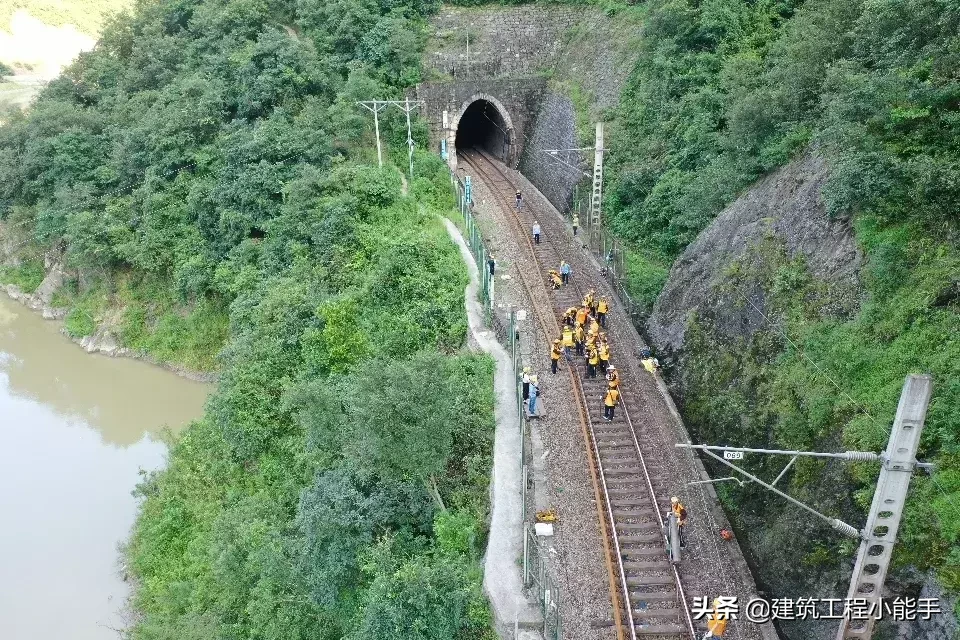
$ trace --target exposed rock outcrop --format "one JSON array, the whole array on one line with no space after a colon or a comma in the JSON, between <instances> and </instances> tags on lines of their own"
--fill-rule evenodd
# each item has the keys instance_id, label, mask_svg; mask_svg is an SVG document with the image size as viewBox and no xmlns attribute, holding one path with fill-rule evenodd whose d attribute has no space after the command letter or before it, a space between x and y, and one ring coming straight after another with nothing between
<instances>
[{"instance_id":1,"label":"exposed rock outcrop","mask_svg":"<svg viewBox=\"0 0 960 640\"><path fill-rule=\"evenodd\" d=\"M116 328L120 322L119 314L115 313L115 317L98 319L96 329L92 335L77 337L68 334L63 327L60 331L88 353L98 353L113 357L128 357L143 360L171 371L176 374L192 380L204 382L215 382L218 378L218 373L193 371L179 364L159 361L148 354L122 346L117 336ZM31 293L24 292L18 285L0 283L0 290L10 298L41 314L45 320L61 320L70 312L68 308L56 307L52 305L54 293L61 287L67 277L59 260L49 254L45 259L46 274L40 285ZM0 244L0 252L6 264L15 265L15 260Z\"/></svg>"},{"instance_id":2,"label":"exposed rock outcrop","mask_svg":"<svg viewBox=\"0 0 960 640\"><path fill-rule=\"evenodd\" d=\"M673 265L667 282L646 325L650 340L664 352L676 352L682 349L691 313L710 317L714 330L728 337L750 337L765 321L753 308L737 303L721 291L731 266L771 235L782 242L789 257L803 256L809 273L832 288L830 298L838 308L826 310L833 315L843 315L858 309L861 295L859 271L864 259L856 243L850 221L843 218L831 218L826 211L822 191L828 176L828 168L820 157L811 152L761 180L720 214L696 239ZM763 309L762 292L758 292L758 305Z\"/></svg>"},{"instance_id":3,"label":"exposed rock outcrop","mask_svg":"<svg viewBox=\"0 0 960 640\"><path fill-rule=\"evenodd\" d=\"M31 293L25 293L18 285L8 284L4 287L6 293L10 298L20 302L32 310L39 311L45 319L58 320L63 318L69 310L52 306L53 295L63 284L65 277L62 267L59 262L48 256L45 260L46 275L38 287Z\"/></svg>"}]
</instances>

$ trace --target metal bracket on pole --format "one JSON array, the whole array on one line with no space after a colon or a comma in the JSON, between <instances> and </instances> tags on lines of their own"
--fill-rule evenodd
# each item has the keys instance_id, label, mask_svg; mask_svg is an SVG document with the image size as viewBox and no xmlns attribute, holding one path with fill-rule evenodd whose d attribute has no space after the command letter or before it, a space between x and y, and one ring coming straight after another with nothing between
<instances>
[{"instance_id":1,"label":"metal bracket on pole","mask_svg":"<svg viewBox=\"0 0 960 640\"><path fill-rule=\"evenodd\" d=\"M721 482L726 481L731 481L735 482L742 487L746 485L746 483L740 479L736 477L732 476L714 479L693 481L687 482L686 485L689 486L701 484L708 484Z\"/></svg>"},{"instance_id":2,"label":"metal bracket on pole","mask_svg":"<svg viewBox=\"0 0 960 640\"><path fill-rule=\"evenodd\" d=\"M819 512L746 471L740 468L705 448L694 445L677 444L676 447L695 448L702 448L706 454L760 485L824 521L836 530L848 536L859 539L862 535L856 528L838 519L829 517Z\"/></svg>"},{"instance_id":3,"label":"metal bracket on pole","mask_svg":"<svg viewBox=\"0 0 960 640\"><path fill-rule=\"evenodd\" d=\"M584 176L589 178L592 174L585 171L567 161L563 160L558 157L558 153L565 152L582 151L579 149L572 149L562 150L551 149L547 150L541 150L555 161Z\"/></svg>"},{"instance_id":4,"label":"metal bracket on pole","mask_svg":"<svg viewBox=\"0 0 960 640\"><path fill-rule=\"evenodd\" d=\"M777 477L773 481L770 485L776 485L779 481L783 477L796 461L799 457L795 455L791 459Z\"/></svg>"},{"instance_id":5,"label":"metal bracket on pole","mask_svg":"<svg viewBox=\"0 0 960 640\"><path fill-rule=\"evenodd\" d=\"M864 462L869 461L879 461L883 460L883 455L871 452L851 451L837 453L831 452L816 452L739 447L706 445L696 445L688 443L679 443L675 447L699 449L706 451L727 451L781 455L819 457L840 459L850 461Z\"/></svg>"}]
</instances>

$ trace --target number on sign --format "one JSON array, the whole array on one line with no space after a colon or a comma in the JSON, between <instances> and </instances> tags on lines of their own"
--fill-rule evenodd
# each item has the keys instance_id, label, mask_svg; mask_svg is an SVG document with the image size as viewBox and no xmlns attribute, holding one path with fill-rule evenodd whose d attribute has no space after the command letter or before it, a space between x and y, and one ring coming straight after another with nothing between
<instances>
[{"instance_id":1,"label":"number on sign","mask_svg":"<svg viewBox=\"0 0 960 640\"><path fill-rule=\"evenodd\" d=\"M744 458L744 453L739 451L724 451L723 457L728 460L740 460Z\"/></svg>"}]
</instances>

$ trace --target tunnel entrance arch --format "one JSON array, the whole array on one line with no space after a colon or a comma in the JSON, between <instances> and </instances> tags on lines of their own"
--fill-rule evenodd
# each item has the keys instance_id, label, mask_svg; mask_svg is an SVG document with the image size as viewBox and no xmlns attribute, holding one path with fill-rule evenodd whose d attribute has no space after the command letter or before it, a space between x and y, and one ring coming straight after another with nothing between
<instances>
[{"instance_id":1,"label":"tunnel entrance arch","mask_svg":"<svg viewBox=\"0 0 960 640\"><path fill-rule=\"evenodd\" d=\"M448 144L453 151L451 155L451 166L457 168L457 153L462 149L477 147L485 150L508 165L512 165L516 158L517 151L514 141L514 125L508 111L498 99L488 94L478 93L463 102L451 123Z\"/></svg>"}]
</instances>

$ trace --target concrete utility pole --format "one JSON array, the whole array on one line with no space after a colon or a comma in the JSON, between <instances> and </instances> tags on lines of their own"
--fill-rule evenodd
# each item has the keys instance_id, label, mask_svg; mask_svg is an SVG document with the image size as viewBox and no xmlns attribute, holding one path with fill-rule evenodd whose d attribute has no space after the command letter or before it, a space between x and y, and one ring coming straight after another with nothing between
<instances>
[{"instance_id":1,"label":"concrete utility pole","mask_svg":"<svg viewBox=\"0 0 960 640\"><path fill-rule=\"evenodd\" d=\"M411 118L410 113L424 104L424 101L418 100L411 101L408 97L402 101L392 100L381 100L361 101L357 103L373 112L375 123L375 129L377 145L378 165L382 169L382 153L379 132L379 126L378 115L380 111L392 105L396 106L405 112L406 116L409 171L410 178L412 183L413 177L413 150L414 144L412 138Z\"/></svg>"},{"instance_id":2,"label":"concrete utility pole","mask_svg":"<svg viewBox=\"0 0 960 640\"><path fill-rule=\"evenodd\" d=\"M860 540L859 550L847 598L847 605L836 640L870 640L875 622L883 615L881 596L886 574L888 570L913 471L918 468L931 470L933 465L916 461L916 455L932 390L932 378L928 375L910 375L906 379L885 453L850 451L839 453L829 453L702 445L679 443L675 447L698 449L752 481L784 498L830 524L835 530ZM822 514L774 487L798 456L807 456L839 459L849 461L880 461L882 465L877 487L864 530L858 530L849 524ZM744 453L756 453L794 456L771 485L728 461L742 458ZM849 604L856 600L857 617ZM723 457L718 456L714 451L724 451Z\"/></svg>"},{"instance_id":3,"label":"concrete utility pole","mask_svg":"<svg viewBox=\"0 0 960 640\"><path fill-rule=\"evenodd\" d=\"M371 100L373 101L359 101L358 104L373 112L375 124L375 132L377 149L378 165L382 169L382 154L380 137L379 132L379 122L378 115L380 111L386 108L389 105L383 101Z\"/></svg>"},{"instance_id":4,"label":"concrete utility pole","mask_svg":"<svg viewBox=\"0 0 960 640\"><path fill-rule=\"evenodd\" d=\"M875 622L882 614L881 594L889 566L913 471L919 465L915 459L932 391L932 378L927 375L910 375L905 381L874 496L861 542L848 594L848 601L855 598L867 601L869 616L865 619L851 619L851 612L846 610L836 640L867 640L871 638Z\"/></svg>"},{"instance_id":5,"label":"concrete utility pole","mask_svg":"<svg viewBox=\"0 0 960 640\"><path fill-rule=\"evenodd\" d=\"M597 228L600 223L601 213L603 162L604 143L603 136L603 122L597 122L596 127L596 139L593 180L593 189L591 201L590 220L591 230Z\"/></svg>"},{"instance_id":6,"label":"concrete utility pole","mask_svg":"<svg viewBox=\"0 0 960 640\"><path fill-rule=\"evenodd\" d=\"M413 180L413 152L414 144L412 139L411 124L411 111L418 108L423 104L423 101L411 101L406 97L403 103L396 102L392 102L406 113L407 135L409 173L411 184Z\"/></svg>"}]
</instances>

